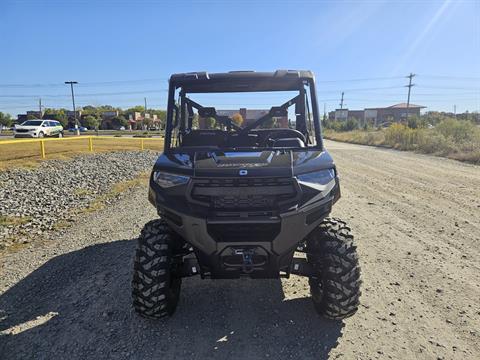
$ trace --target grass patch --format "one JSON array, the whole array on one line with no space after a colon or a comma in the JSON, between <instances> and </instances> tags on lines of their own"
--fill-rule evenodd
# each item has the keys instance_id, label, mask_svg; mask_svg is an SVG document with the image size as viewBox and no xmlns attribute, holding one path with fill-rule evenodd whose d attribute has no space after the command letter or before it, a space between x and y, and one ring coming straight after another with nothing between
<instances>
[{"instance_id":1,"label":"grass patch","mask_svg":"<svg viewBox=\"0 0 480 360\"><path fill-rule=\"evenodd\" d=\"M77 188L79 189L75 189L74 194L78 196L84 196L88 195L92 193L91 190L83 188Z\"/></svg>"},{"instance_id":2,"label":"grass patch","mask_svg":"<svg viewBox=\"0 0 480 360\"><path fill-rule=\"evenodd\" d=\"M31 221L31 217L26 217L28 216L23 217L9 216L2 216L4 215L0 216L0 226L16 226L21 225L27 223Z\"/></svg>"},{"instance_id":3,"label":"grass patch","mask_svg":"<svg viewBox=\"0 0 480 360\"><path fill-rule=\"evenodd\" d=\"M121 182L114 185L110 191L105 194L101 195L91 202L89 206L79 211L79 213L91 213L105 208L106 202L131 189L137 186L147 184L150 176L149 172L144 172L134 179L126 181Z\"/></svg>"},{"instance_id":4,"label":"grass patch","mask_svg":"<svg viewBox=\"0 0 480 360\"><path fill-rule=\"evenodd\" d=\"M429 129L423 128L413 129L401 124L393 124L388 129L370 130L357 130L345 132L337 132L333 130L325 130L325 138L340 141L358 144L390 147L396 149L401 150L412 151L444 157L476 164L480 164L480 128L468 121L460 121L452 119L448 119L439 123L435 128Z\"/></svg>"},{"instance_id":5,"label":"grass patch","mask_svg":"<svg viewBox=\"0 0 480 360\"><path fill-rule=\"evenodd\" d=\"M30 143L24 143L20 142L11 144L1 144L0 140L0 171L11 168L36 168L43 160L40 155L40 144L36 142ZM46 160L53 159L69 159L80 154L90 154L88 137L69 141L69 138L59 141L45 141ZM103 152L122 151L126 150L131 151L141 151L141 139L130 139L114 137L110 138L93 138L93 152ZM163 151L163 139L147 139L143 138L144 150Z\"/></svg>"}]
</instances>

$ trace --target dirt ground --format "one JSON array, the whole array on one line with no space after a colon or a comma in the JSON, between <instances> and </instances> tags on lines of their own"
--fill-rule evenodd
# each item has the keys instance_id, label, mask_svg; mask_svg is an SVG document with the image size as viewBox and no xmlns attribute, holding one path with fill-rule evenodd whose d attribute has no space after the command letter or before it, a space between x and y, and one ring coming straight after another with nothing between
<instances>
[{"instance_id":1,"label":"dirt ground","mask_svg":"<svg viewBox=\"0 0 480 360\"><path fill-rule=\"evenodd\" d=\"M341 176L342 198L335 207L333 215L348 220L355 233L361 260L363 283L362 307L355 316L342 322L326 321L315 314L310 298L306 279L294 276L286 280L258 280L214 281L189 278L184 281L180 303L176 314L166 321L147 321L135 315L130 308L130 283L132 258L136 237L144 222L156 216L146 199L146 188L138 188L111 207L89 215L52 240L41 242L0 257L0 359L255 359L480 359L480 167L441 158L342 143L326 142L335 159Z\"/></svg>"}]
</instances>

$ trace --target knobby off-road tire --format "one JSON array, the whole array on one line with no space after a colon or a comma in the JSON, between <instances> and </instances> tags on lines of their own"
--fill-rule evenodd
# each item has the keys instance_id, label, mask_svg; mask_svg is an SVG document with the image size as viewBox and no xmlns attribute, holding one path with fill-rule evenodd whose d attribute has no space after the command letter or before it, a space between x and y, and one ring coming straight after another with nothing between
<instances>
[{"instance_id":1,"label":"knobby off-road tire","mask_svg":"<svg viewBox=\"0 0 480 360\"><path fill-rule=\"evenodd\" d=\"M149 222L145 225L138 240L134 261L134 267L132 283L132 288L133 306L136 312L142 316L147 318L156 319L172 315L177 307L181 286L181 277L175 277L174 251L178 246L176 237L165 221L158 219Z\"/></svg>"},{"instance_id":2,"label":"knobby off-road tire","mask_svg":"<svg viewBox=\"0 0 480 360\"><path fill-rule=\"evenodd\" d=\"M331 218L326 218L310 236L307 240L307 258L317 271L319 276L309 278L310 290L315 308L318 313L329 319L340 320L352 316L358 309L361 292L360 268L356 248L351 230L342 220Z\"/></svg>"}]
</instances>

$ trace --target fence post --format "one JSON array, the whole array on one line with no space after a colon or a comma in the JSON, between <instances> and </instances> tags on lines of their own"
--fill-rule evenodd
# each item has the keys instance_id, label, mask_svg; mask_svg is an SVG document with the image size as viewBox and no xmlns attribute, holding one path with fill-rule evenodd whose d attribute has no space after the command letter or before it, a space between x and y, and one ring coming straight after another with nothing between
<instances>
[{"instance_id":1,"label":"fence post","mask_svg":"<svg viewBox=\"0 0 480 360\"><path fill-rule=\"evenodd\" d=\"M91 135L89 138L89 151L92 152L93 152L93 138Z\"/></svg>"},{"instance_id":2,"label":"fence post","mask_svg":"<svg viewBox=\"0 0 480 360\"><path fill-rule=\"evenodd\" d=\"M143 152L144 148L144 140L142 137L141 142L141 149Z\"/></svg>"},{"instance_id":3,"label":"fence post","mask_svg":"<svg viewBox=\"0 0 480 360\"><path fill-rule=\"evenodd\" d=\"M44 140L40 140L40 146L41 158L44 159L46 158L45 147L45 145Z\"/></svg>"}]
</instances>

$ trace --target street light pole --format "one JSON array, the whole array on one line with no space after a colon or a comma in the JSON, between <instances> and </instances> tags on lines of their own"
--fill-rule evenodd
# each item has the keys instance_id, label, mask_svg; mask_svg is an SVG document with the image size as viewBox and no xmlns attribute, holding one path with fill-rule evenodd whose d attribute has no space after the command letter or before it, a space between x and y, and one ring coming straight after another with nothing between
<instances>
[{"instance_id":1,"label":"street light pole","mask_svg":"<svg viewBox=\"0 0 480 360\"><path fill-rule=\"evenodd\" d=\"M73 85L79 83L76 81L65 81L65 84L70 84L71 88L72 102L73 104L74 120L76 127L76 134L77 136L80 135L79 127L78 124L76 116L76 110L75 105L74 92Z\"/></svg>"}]
</instances>

